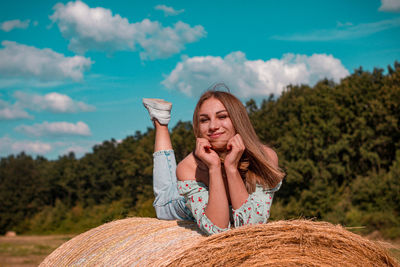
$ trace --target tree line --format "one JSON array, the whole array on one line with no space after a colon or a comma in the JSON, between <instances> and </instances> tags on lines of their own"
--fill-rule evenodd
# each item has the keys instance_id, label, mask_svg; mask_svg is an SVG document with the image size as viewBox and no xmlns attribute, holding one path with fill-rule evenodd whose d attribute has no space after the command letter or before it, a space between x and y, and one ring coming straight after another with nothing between
<instances>
[{"instance_id":1,"label":"tree line","mask_svg":"<svg viewBox=\"0 0 400 267\"><path fill-rule=\"evenodd\" d=\"M322 80L312 87L306 85L288 86L279 97L271 96L258 105L254 100L247 101L246 107L259 138L277 151L280 165L287 174L280 191L276 193L270 220L297 218L313 218L356 228L364 234L378 229L386 238L400 237L400 64L396 61L393 66L388 66L387 71L376 68L371 72L359 68L339 83L328 80ZM93 147L93 151L78 159L73 153L51 160L38 156L34 158L24 153L0 158L0 234L12 229L20 233L52 233L81 232L108 221L129 216L154 216L152 185L152 157L154 141L154 130L150 128L145 133L137 132L117 143L113 138ZM194 149L195 140L190 122L179 122L170 132L177 160L181 160Z\"/></svg>"}]
</instances>

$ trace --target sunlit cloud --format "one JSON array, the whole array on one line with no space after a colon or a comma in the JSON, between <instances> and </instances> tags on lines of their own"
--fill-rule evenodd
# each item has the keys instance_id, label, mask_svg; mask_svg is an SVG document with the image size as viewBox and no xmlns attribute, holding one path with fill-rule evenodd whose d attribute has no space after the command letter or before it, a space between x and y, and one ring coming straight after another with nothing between
<instances>
[{"instance_id":1,"label":"sunlit cloud","mask_svg":"<svg viewBox=\"0 0 400 267\"><path fill-rule=\"evenodd\" d=\"M21 125L15 128L16 131L23 133L27 135L36 137L43 136L90 136L91 132L88 125L80 121L75 124L67 122L56 122L50 123L46 121L40 124L28 125Z\"/></svg>"},{"instance_id":2,"label":"sunlit cloud","mask_svg":"<svg viewBox=\"0 0 400 267\"><path fill-rule=\"evenodd\" d=\"M77 158L82 157L83 155L92 151L92 147L97 144L101 144L101 142L97 142L92 140L80 139L81 140L58 141L25 140L18 140L14 138L10 138L9 136L0 137L0 156L3 157L13 154L18 154L24 152L30 155L36 155L49 156L49 154L54 154L57 156L69 154L71 152L73 152Z\"/></svg>"},{"instance_id":3,"label":"sunlit cloud","mask_svg":"<svg viewBox=\"0 0 400 267\"><path fill-rule=\"evenodd\" d=\"M38 141L19 140L15 140L6 136L7 137L1 137L0 140L0 154L1 156L5 156L11 154L16 154L21 152L25 152L31 154L38 154L43 155L53 150L53 146L49 143Z\"/></svg>"},{"instance_id":4,"label":"sunlit cloud","mask_svg":"<svg viewBox=\"0 0 400 267\"><path fill-rule=\"evenodd\" d=\"M400 0L381 0L381 5L378 10L380 11L389 12L400 12Z\"/></svg>"},{"instance_id":5,"label":"sunlit cloud","mask_svg":"<svg viewBox=\"0 0 400 267\"><path fill-rule=\"evenodd\" d=\"M155 5L155 10L158 10L163 11L165 16L175 16L180 14L184 12L184 9L176 10L172 7L171 7L164 5L157 5L156 7Z\"/></svg>"},{"instance_id":6,"label":"sunlit cloud","mask_svg":"<svg viewBox=\"0 0 400 267\"><path fill-rule=\"evenodd\" d=\"M127 18L124 18L117 14L113 15L111 10L100 7L92 8L80 1L69 2L65 5L61 3L57 4L54 8L54 13L50 17L53 22L57 24L64 38L69 39L69 49L82 54L89 50L111 52L125 50L132 51L139 50L141 59L145 60L149 59L166 58L182 51L187 43L195 42L206 35L204 28L199 25L193 27L183 22L179 21L171 27L164 27L157 21L152 21L146 18L140 22L130 23Z\"/></svg>"},{"instance_id":7,"label":"sunlit cloud","mask_svg":"<svg viewBox=\"0 0 400 267\"><path fill-rule=\"evenodd\" d=\"M80 81L83 77L83 72L89 69L93 62L88 58L81 56L66 57L62 54L56 52L48 48L42 49L10 41L3 41L2 44L4 48L0 49L0 77L11 78L25 78L29 79L34 78L45 81L49 81L71 79L75 81Z\"/></svg>"},{"instance_id":8,"label":"sunlit cloud","mask_svg":"<svg viewBox=\"0 0 400 267\"><path fill-rule=\"evenodd\" d=\"M45 95L33 94L29 94L18 91L14 93L14 96L17 100L17 105L31 110L40 111L49 111L55 113L72 113L81 112L94 111L95 107L87 104L83 102L73 100L69 96L55 92L49 93Z\"/></svg>"},{"instance_id":9,"label":"sunlit cloud","mask_svg":"<svg viewBox=\"0 0 400 267\"><path fill-rule=\"evenodd\" d=\"M30 21L31 20L26 20L22 21L18 19L14 20L11 20L5 21L0 24L0 27L3 31L8 32L9 32L15 29L25 29L29 27Z\"/></svg>"},{"instance_id":10,"label":"sunlit cloud","mask_svg":"<svg viewBox=\"0 0 400 267\"><path fill-rule=\"evenodd\" d=\"M187 57L177 64L173 71L166 77L162 84L169 89L176 89L189 96L198 96L210 86L210 82L225 82L229 85L232 92L241 97L266 96L271 94L280 95L287 85L292 84L306 84L313 85L318 81L325 78L331 79L338 82L349 74L348 70L344 67L339 59L335 58L331 55L321 54L314 54L310 56L290 54L285 54L281 59L257 60L247 60L245 54L239 51L231 53L224 57L207 56L201 57Z\"/></svg>"},{"instance_id":11,"label":"sunlit cloud","mask_svg":"<svg viewBox=\"0 0 400 267\"><path fill-rule=\"evenodd\" d=\"M300 33L285 35L280 35L272 36L271 39L287 41L330 41L334 40L355 39L371 35L388 29L400 27L400 18L393 18L395 19L386 20L370 23L366 23L355 25L348 23L342 25L338 25L338 27L333 29L327 29L317 30L307 33Z\"/></svg>"},{"instance_id":12,"label":"sunlit cloud","mask_svg":"<svg viewBox=\"0 0 400 267\"><path fill-rule=\"evenodd\" d=\"M16 100L16 102L12 104L12 103L0 99L0 120L32 119L34 117L25 110L39 111L40 112L47 111L53 113L70 113L85 112L94 111L96 108L93 106L80 101L76 101L72 99L66 95L54 92L43 95L25 93L20 91L16 91L13 96Z\"/></svg>"},{"instance_id":13,"label":"sunlit cloud","mask_svg":"<svg viewBox=\"0 0 400 267\"><path fill-rule=\"evenodd\" d=\"M26 112L21 106L14 104L12 104L0 99L0 120L9 120L28 119L32 119L33 117Z\"/></svg>"}]
</instances>

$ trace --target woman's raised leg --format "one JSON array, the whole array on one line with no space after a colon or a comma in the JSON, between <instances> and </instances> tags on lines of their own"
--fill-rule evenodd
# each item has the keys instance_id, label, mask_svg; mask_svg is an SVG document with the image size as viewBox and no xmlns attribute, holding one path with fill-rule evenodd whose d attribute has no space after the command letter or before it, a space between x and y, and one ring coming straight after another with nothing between
<instances>
[{"instance_id":1,"label":"woman's raised leg","mask_svg":"<svg viewBox=\"0 0 400 267\"><path fill-rule=\"evenodd\" d=\"M191 220L192 218L190 211L185 204L185 199L179 194L177 189L176 166L176 162L168 128L168 125L170 117L170 111L172 107L171 103L157 99L143 99L143 103L148 110L155 127L155 142L153 158L153 187L155 198L153 205L156 211L157 218L167 220L181 219L182 220Z\"/></svg>"},{"instance_id":2,"label":"woman's raised leg","mask_svg":"<svg viewBox=\"0 0 400 267\"><path fill-rule=\"evenodd\" d=\"M155 132L155 139L154 152L160 151L163 150L173 150L172 145L168 128L168 125L162 124L161 124L156 120L154 120Z\"/></svg>"}]
</instances>

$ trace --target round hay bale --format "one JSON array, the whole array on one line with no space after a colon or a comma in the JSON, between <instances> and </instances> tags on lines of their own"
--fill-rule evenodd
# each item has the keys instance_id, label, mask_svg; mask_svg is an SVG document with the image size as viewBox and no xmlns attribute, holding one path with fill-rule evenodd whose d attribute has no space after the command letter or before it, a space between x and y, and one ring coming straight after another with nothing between
<instances>
[{"instance_id":1,"label":"round hay bale","mask_svg":"<svg viewBox=\"0 0 400 267\"><path fill-rule=\"evenodd\" d=\"M90 230L75 237L62 245L50 254L39 266L164 266L174 259L176 255L185 250L189 246L196 244L196 241L206 238L199 231L197 226L193 222L177 221L165 221L152 218L128 218L111 222Z\"/></svg>"},{"instance_id":2,"label":"round hay bale","mask_svg":"<svg viewBox=\"0 0 400 267\"><path fill-rule=\"evenodd\" d=\"M326 222L316 222L305 220L294 220L290 221L277 221L266 224L245 226L223 233L210 236L183 252L167 266L400 266L388 253L383 247L358 235L351 233L339 225L335 226Z\"/></svg>"},{"instance_id":3,"label":"round hay bale","mask_svg":"<svg viewBox=\"0 0 400 267\"><path fill-rule=\"evenodd\" d=\"M387 252L383 247L358 235L352 233L339 226L335 226L329 223L303 220L280 221L259 225L249 225L207 237L202 235L195 224L191 222L175 221L165 221L148 218L129 218L105 224L82 234L63 244L45 259L40 266L210 266L400 266Z\"/></svg>"}]
</instances>

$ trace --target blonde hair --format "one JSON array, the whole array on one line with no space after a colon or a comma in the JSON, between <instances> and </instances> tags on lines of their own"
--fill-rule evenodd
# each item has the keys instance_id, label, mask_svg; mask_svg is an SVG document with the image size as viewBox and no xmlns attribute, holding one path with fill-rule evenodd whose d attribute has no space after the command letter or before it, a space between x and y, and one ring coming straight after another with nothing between
<instances>
[{"instance_id":1,"label":"blonde hair","mask_svg":"<svg viewBox=\"0 0 400 267\"><path fill-rule=\"evenodd\" d=\"M266 154L264 148L265 145L261 143L252 125L248 115L246 109L240 100L230 93L221 91L208 90L200 98L195 108L193 116L193 129L196 137L201 137L199 126L199 112L200 108L205 101L212 98L219 100L224 106L225 106L236 132L242 137L245 147L245 151L243 154L239 168L239 170L244 181L248 193L255 192L256 184L260 184L265 187L274 188L282 180L285 175L283 171L273 165L270 159Z\"/></svg>"}]
</instances>

